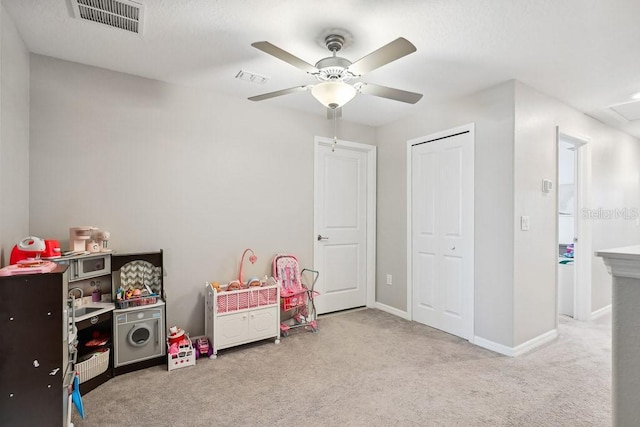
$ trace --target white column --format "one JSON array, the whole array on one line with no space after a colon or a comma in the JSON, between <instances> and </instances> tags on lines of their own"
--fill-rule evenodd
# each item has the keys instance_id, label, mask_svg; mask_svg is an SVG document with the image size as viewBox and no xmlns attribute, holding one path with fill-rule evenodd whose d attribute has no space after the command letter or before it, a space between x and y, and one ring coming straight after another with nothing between
<instances>
[{"instance_id":1,"label":"white column","mask_svg":"<svg viewBox=\"0 0 640 427\"><path fill-rule=\"evenodd\" d=\"M613 275L612 298L612 364L613 372L612 385L613 425L618 427L635 426L640 422L640 245L599 251L595 255L602 257L609 271Z\"/></svg>"}]
</instances>

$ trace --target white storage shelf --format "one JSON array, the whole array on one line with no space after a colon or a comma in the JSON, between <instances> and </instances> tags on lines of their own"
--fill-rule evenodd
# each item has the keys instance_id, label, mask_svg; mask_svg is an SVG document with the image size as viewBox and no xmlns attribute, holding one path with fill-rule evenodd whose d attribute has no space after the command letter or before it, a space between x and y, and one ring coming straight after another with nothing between
<instances>
[{"instance_id":1,"label":"white storage shelf","mask_svg":"<svg viewBox=\"0 0 640 427\"><path fill-rule=\"evenodd\" d=\"M270 338L275 338L275 343L279 344L280 334L280 313L279 306L280 294L278 285L255 287L233 291L219 291L207 283L205 299L205 334L212 346L212 358L216 358L218 350Z\"/></svg>"}]
</instances>

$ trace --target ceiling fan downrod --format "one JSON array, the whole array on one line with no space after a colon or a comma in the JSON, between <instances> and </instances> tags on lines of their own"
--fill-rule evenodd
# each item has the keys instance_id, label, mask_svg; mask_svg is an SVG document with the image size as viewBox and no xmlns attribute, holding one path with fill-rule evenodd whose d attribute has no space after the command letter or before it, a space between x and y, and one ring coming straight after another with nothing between
<instances>
[{"instance_id":1,"label":"ceiling fan downrod","mask_svg":"<svg viewBox=\"0 0 640 427\"><path fill-rule=\"evenodd\" d=\"M335 56L336 53L342 49L345 40L344 37L336 34L330 34L325 39L325 44L328 50L332 52Z\"/></svg>"}]
</instances>

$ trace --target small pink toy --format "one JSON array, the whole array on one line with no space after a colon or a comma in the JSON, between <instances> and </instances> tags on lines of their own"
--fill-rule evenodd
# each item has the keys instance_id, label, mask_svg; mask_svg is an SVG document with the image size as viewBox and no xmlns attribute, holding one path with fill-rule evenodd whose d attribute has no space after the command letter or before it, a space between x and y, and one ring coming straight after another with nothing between
<instances>
[{"instance_id":1,"label":"small pink toy","mask_svg":"<svg viewBox=\"0 0 640 427\"><path fill-rule=\"evenodd\" d=\"M247 248L243 253L241 260L240 265L238 280L239 281L241 286L244 286L244 282L242 278L243 264L244 258L247 252L251 252L251 254L248 259L253 264L257 261L257 257L251 248Z\"/></svg>"},{"instance_id":2,"label":"small pink toy","mask_svg":"<svg viewBox=\"0 0 640 427\"><path fill-rule=\"evenodd\" d=\"M201 337L196 340L195 345L196 355L196 359L203 356L210 356L213 354L213 350L209 343L208 339L205 337Z\"/></svg>"},{"instance_id":3,"label":"small pink toy","mask_svg":"<svg viewBox=\"0 0 640 427\"><path fill-rule=\"evenodd\" d=\"M175 343L170 344L169 349L169 354L174 355L179 353L179 347L177 342L173 342Z\"/></svg>"}]
</instances>

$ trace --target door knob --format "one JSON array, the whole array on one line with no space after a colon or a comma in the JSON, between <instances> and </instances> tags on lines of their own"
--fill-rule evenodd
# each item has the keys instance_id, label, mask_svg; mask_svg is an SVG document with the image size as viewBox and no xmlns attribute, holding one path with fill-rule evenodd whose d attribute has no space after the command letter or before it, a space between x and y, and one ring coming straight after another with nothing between
<instances>
[{"instance_id":1,"label":"door knob","mask_svg":"<svg viewBox=\"0 0 640 427\"><path fill-rule=\"evenodd\" d=\"M318 234L317 239L319 241L323 240L327 240L329 239L328 237L324 237L320 234Z\"/></svg>"},{"instance_id":2,"label":"door knob","mask_svg":"<svg viewBox=\"0 0 640 427\"><path fill-rule=\"evenodd\" d=\"M456 248L456 246L452 246L451 249L451 250L455 250Z\"/></svg>"}]
</instances>

